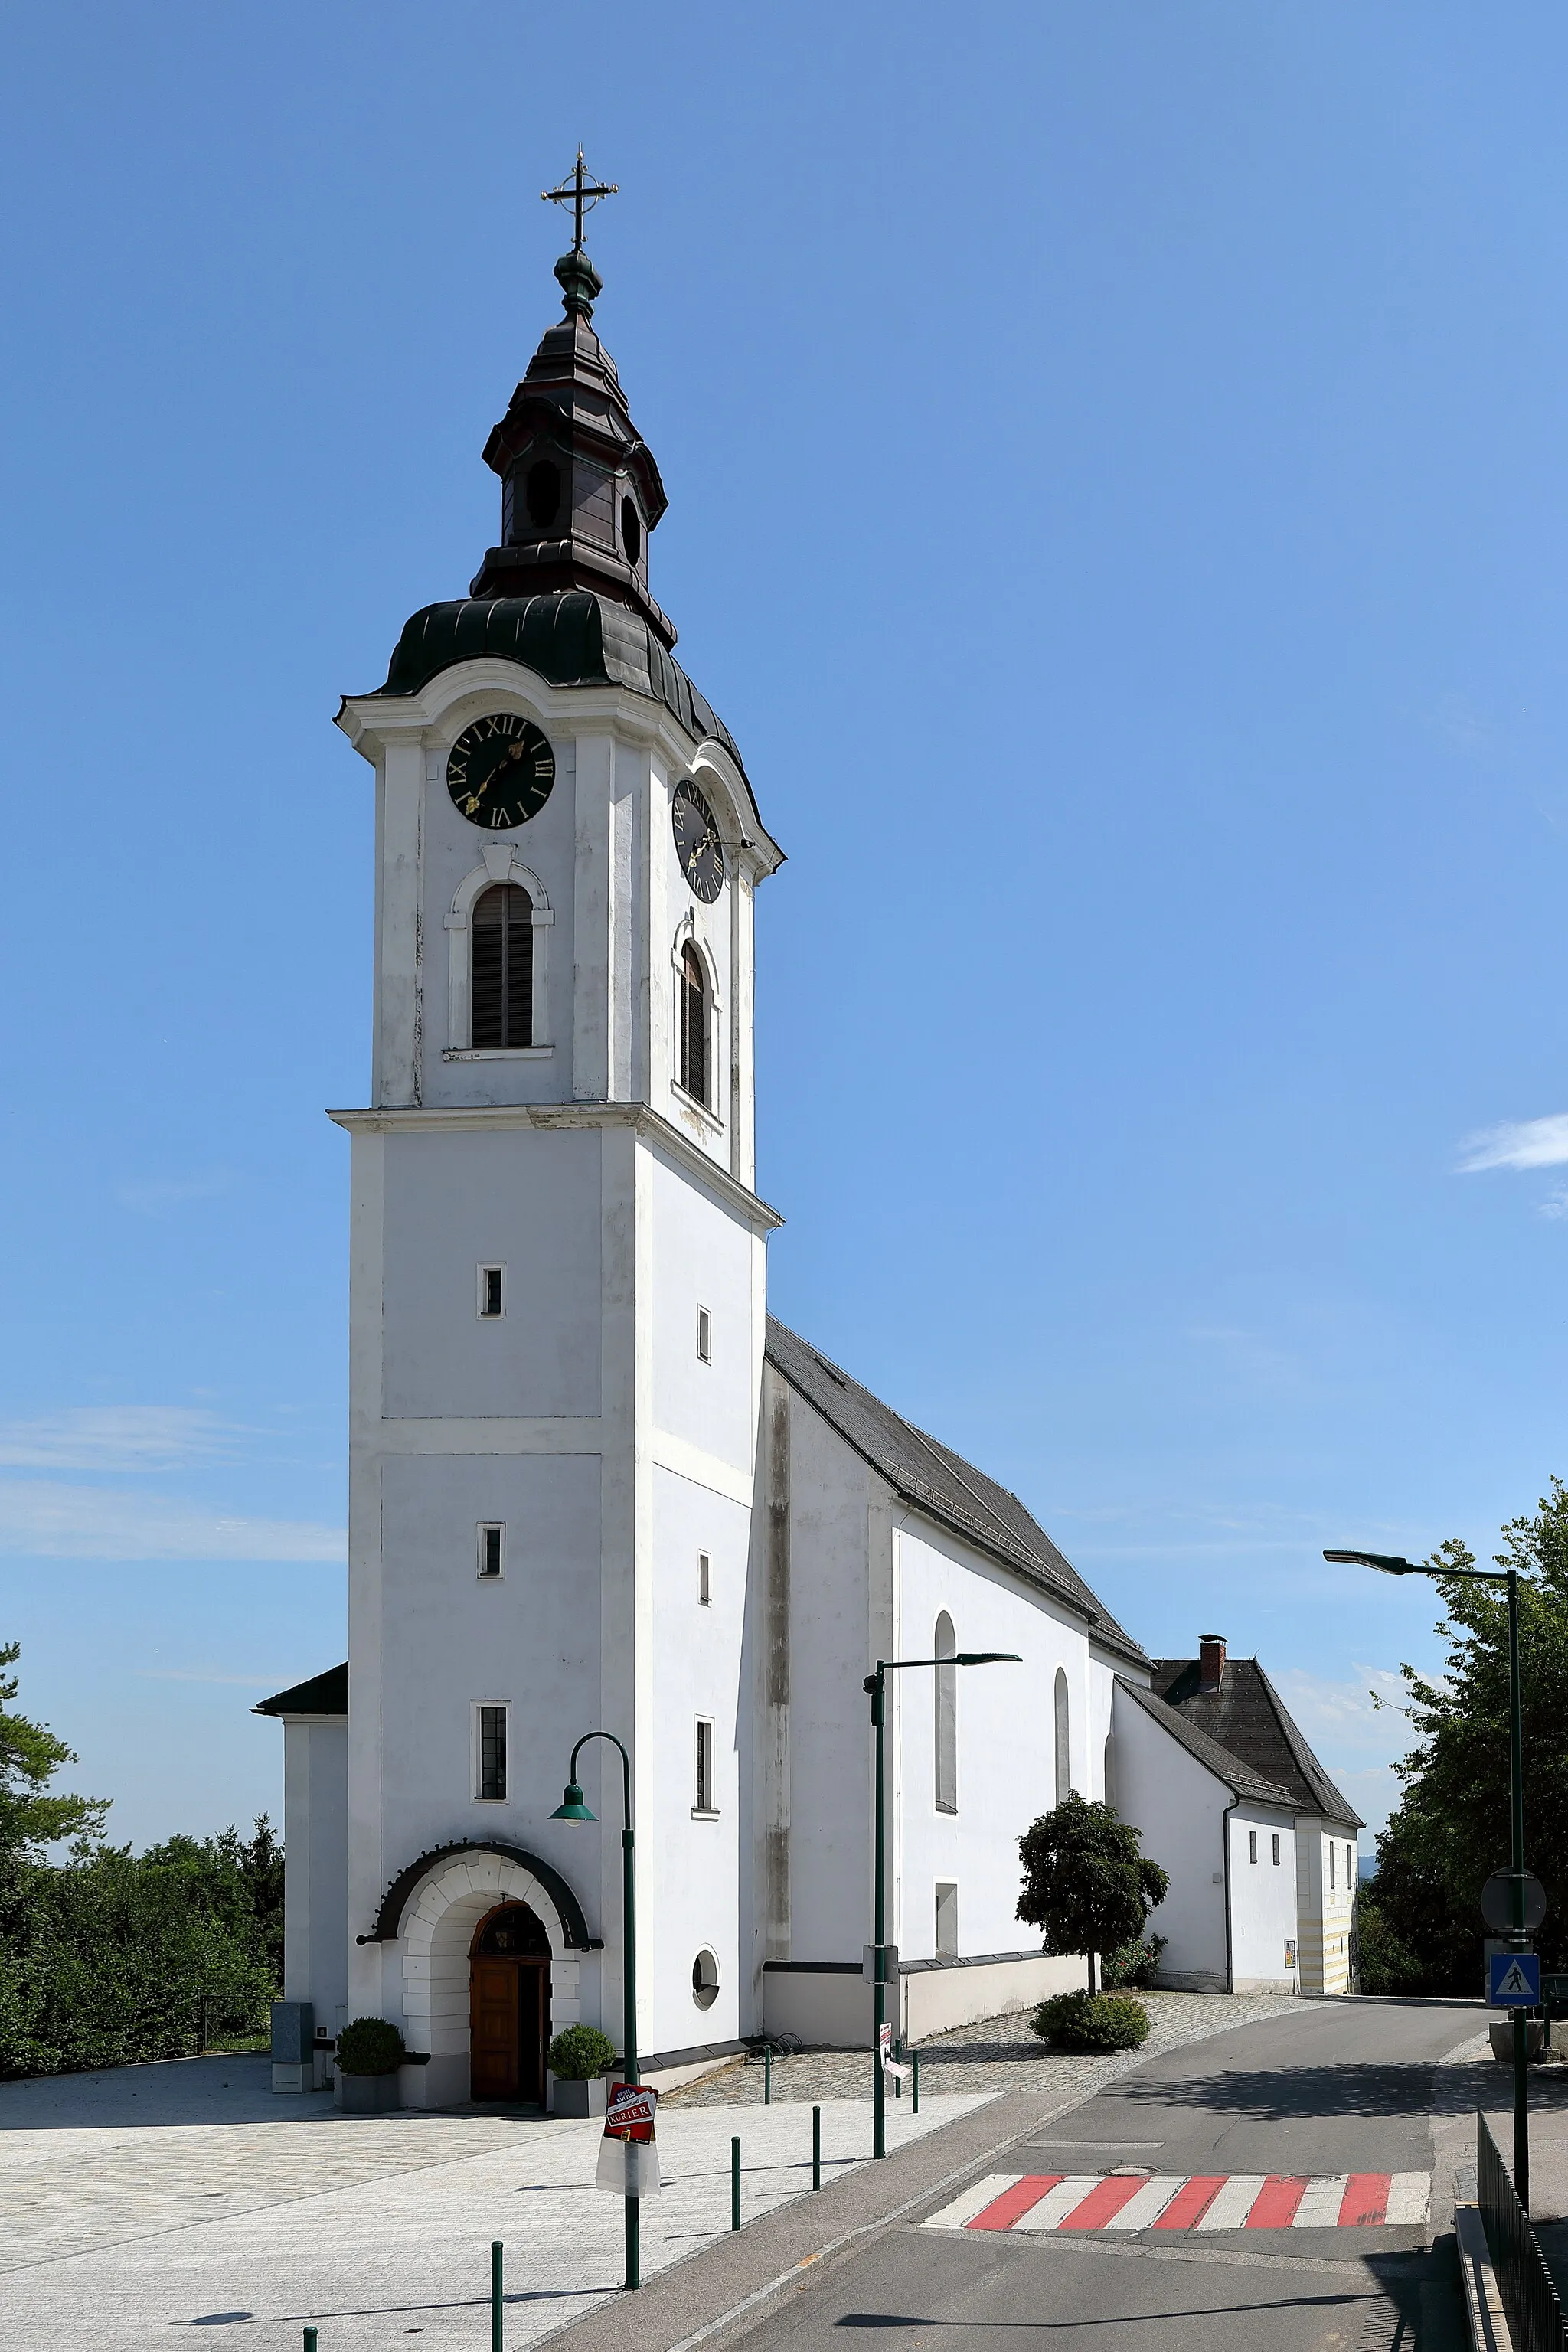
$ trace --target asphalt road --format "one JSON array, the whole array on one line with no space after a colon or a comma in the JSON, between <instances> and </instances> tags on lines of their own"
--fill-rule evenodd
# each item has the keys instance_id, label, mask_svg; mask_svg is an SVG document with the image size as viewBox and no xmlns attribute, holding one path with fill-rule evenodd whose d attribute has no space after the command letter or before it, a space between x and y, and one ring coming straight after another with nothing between
<instances>
[{"instance_id":1,"label":"asphalt road","mask_svg":"<svg viewBox=\"0 0 1568 2352\"><path fill-rule=\"evenodd\" d=\"M1446 2244L1426 2253L1424 2227L1245 2229L1204 2235L1145 2231L1117 2237L921 2228L919 2214L810 2276L753 2326L725 2340L754 2352L1021 2352L1020 2332L1091 2352L1458 2352L1466 2338L1456 2270ZM1436 2063L1476 2028L1470 2008L1331 2001L1152 2061L1006 2157L1008 2170L1036 2174L1109 2173L1126 2167L1169 2174L1294 2175L1425 2172L1432 2163L1427 2116Z\"/></svg>"}]
</instances>

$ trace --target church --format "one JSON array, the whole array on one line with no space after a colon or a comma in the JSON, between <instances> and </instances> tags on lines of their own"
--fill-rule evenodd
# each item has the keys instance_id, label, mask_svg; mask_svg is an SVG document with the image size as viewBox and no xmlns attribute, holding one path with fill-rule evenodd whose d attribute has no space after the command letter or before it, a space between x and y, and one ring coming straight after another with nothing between
<instances>
[{"instance_id":1,"label":"church","mask_svg":"<svg viewBox=\"0 0 1568 2352\"><path fill-rule=\"evenodd\" d=\"M500 484L500 530L463 598L427 605L405 626L381 688L344 699L337 723L375 776L374 1012L369 1105L331 1112L352 1149L349 1660L262 1703L285 1735L286 1998L274 2017L274 2087L300 2092L328 2081L336 2032L363 2014L397 2024L408 2052L395 2094L405 2106L497 2098L549 2105L551 2037L578 2020L622 2036L623 1832L636 1823L637 2035L646 2080L672 2084L764 2035L869 2044L873 1765L865 1679L880 1659L931 1662L889 1677L885 1882L895 2031L912 2040L1083 1982L1082 1959L1046 1956L1016 1919L1019 1835L1071 1789L1113 1801L1171 1874L1163 1980L1214 1990L1344 1990L1357 1823L1257 1667L1206 1636L1198 1662L1151 1659L1015 1498L767 1313L766 1241L782 1219L755 1189L752 898L784 863L734 738L675 658L676 630L650 586L649 550L667 493L592 318L602 283L583 246L580 160L574 244L555 268L563 300L482 453ZM591 1818L555 1818L571 1780ZM979 1650L1017 1660L963 1669Z\"/></svg>"}]
</instances>

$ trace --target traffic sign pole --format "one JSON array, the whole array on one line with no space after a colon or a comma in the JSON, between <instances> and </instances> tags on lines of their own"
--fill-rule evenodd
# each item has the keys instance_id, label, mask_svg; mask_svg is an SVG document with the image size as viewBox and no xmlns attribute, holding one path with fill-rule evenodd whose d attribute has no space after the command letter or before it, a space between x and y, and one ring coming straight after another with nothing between
<instances>
[{"instance_id":1,"label":"traffic sign pole","mask_svg":"<svg viewBox=\"0 0 1568 2352\"><path fill-rule=\"evenodd\" d=\"M1510 1568L1507 1576L1509 1624L1511 1864L1513 1878L1512 1945L1517 1953L1526 1949L1522 1750L1522 1717L1519 1639L1518 1572ZM1526 2215L1530 2211L1530 2175L1528 2085L1528 2027L1526 2011L1521 2007L1515 2011L1513 2025L1514 2111L1514 2186Z\"/></svg>"}]
</instances>

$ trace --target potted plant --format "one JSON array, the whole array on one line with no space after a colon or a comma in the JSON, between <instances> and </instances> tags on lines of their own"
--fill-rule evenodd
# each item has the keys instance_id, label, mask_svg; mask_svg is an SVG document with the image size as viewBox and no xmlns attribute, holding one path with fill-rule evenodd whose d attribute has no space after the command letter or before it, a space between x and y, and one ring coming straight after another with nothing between
<instances>
[{"instance_id":1,"label":"potted plant","mask_svg":"<svg viewBox=\"0 0 1568 2352\"><path fill-rule=\"evenodd\" d=\"M558 2116L580 2117L602 2116L606 2111L606 2090L603 2076L616 2059L615 2043L598 2029L576 2023L558 2032L549 2047L547 2064L553 2080L552 2112Z\"/></svg>"},{"instance_id":2,"label":"potted plant","mask_svg":"<svg viewBox=\"0 0 1568 2352\"><path fill-rule=\"evenodd\" d=\"M354 2020L340 2034L337 2041L334 2105L346 2113L365 2114L395 2110L399 2105L397 2071L405 2057L405 2045L399 2029L383 2019L367 2016Z\"/></svg>"}]
</instances>

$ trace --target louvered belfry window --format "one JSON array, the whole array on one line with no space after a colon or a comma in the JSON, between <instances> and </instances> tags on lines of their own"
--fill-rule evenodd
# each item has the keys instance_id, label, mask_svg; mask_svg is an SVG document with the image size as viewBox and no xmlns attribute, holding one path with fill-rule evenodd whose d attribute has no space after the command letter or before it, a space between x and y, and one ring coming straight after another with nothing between
<instances>
[{"instance_id":1,"label":"louvered belfry window","mask_svg":"<svg viewBox=\"0 0 1568 2352\"><path fill-rule=\"evenodd\" d=\"M698 950L689 942L683 951L680 979L680 1059L679 1082L686 1092L706 1107L709 1100L709 1060L708 1003L705 972Z\"/></svg>"},{"instance_id":2,"label":"louvered belfry window","mask_svg":"<svg viewBox=\"0 0 1568 2352\"><path fill-rule=\"evenodd\" d=\"M532 1041L532 906L527 891L512 884L501 884L487 888L475 905L472 917L471 1045L476 1050L529 1046Z\"/></svg>"}]
</instances>

